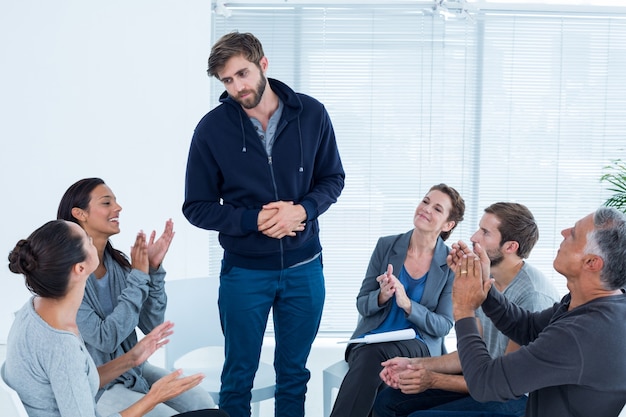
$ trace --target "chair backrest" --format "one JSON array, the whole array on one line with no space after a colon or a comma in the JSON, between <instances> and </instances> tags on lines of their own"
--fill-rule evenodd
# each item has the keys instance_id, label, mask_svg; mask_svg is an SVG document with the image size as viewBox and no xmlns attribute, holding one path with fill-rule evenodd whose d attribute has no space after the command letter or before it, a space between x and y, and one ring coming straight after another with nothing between
<instances>
[{"instance_id":1,"label":"chair backrest","mask_svg":"<svg viewBox=\"0 0 626 417\"><path fill-rule=\"evenodd\" d=\"M165 348L165 369L174 369L174 362L183 355L201 347L212 346L224 346L224 339L219 318L219 313L217 304L219 284L219 278L201 277L199 278L190 278L167 280L165 286L168 300L165 318L175 323L174 332Z\"/></svg>"},{"instance_id":2,"label":"chair backrest","mask_svg":"<svg viewBox=\"0 0 626 417\"><path fill-rule=\"evenodd\" d=\"M2 374L4 373L3 369L4 367L3 361L0 365L0 387L9 397L17 413L16 417L28 417L28 415L23 404L16 391L14 390L5 383Z\"/></svg>"}]
</instances>

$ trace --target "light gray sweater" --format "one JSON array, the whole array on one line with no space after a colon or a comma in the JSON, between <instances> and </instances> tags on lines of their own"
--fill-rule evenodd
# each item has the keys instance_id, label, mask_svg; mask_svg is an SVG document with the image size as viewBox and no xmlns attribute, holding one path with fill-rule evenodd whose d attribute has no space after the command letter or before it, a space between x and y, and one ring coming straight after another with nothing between
<instances>
[{"instance_id":1,"label":"light gray sweater","mask_svg":"<svg viewBox=\"0 0 626 417\"><path fill-rule=\"evenodd\" d=\"M99 384L99 376L96 365L90 356L81 338L70 332L53 329L35 312L32 297L17 313L8 336L6 359L2 369L2 377L8 385L18 393L29 417L91 417L98 416L95 410L95 397ZM121 417L116 412L110 417Z\"/></svg>"},{"instance_id":2,"label":"light gray sweater","mask_svg":"<svg viewBox=\"0 0 626 417\"><path fill-rule=\"evenodd\" d=\"M533 312L544 310L559 301L560 297L554 285L546 278L542 272L525 261L523 266L510 284L506 287L502 293L507 300L523 309ZM476 316L480 319L483 330L483 338L492 357L498 357L504 355L506 349L509 342L509 338L498 330L491 320L486 316L480 307L476 312Z\"/></svg>"}]
</instances>

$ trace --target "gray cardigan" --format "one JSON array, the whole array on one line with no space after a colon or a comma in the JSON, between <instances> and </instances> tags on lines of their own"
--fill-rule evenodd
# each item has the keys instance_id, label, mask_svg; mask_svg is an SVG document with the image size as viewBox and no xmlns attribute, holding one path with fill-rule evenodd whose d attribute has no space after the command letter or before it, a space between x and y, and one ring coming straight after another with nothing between
<instances>
[{"instance_id":1,"label":"gray cardigan","mask_svg":"<svg viewBox=\"0 0 626 417\"><path fill-rule=\"evenodd\" d=\"M453 326L452 301L451 297L454 274L449 268L446 261L449 249L439 236L435 249L424 290L420 303L412 302L411 314L406 318L417 327L419 334L426 344L432 357L445 353L443 340ZM379 327L391 310L393 298L382 306L378 306L378 296L380 292L380 288L376 278L387 270L387 264L392 264L395 276L399 274L404 262L413 230L403 234L388 236L379 238L369 264L356 301L358 311L361 317L352 337L355 338Z\"/></svg>"},{"instance_id":2,"label":"gray cardigan","mask_svg":"<svg viewBox=\"0 0 626 417\"><path fill-rule=\"evenodd\" d=\"M163 323L167 300L164 288L165 270L160 266L158 270L151 270L146 274L136 269L127 271L105 252L104 261L111 280L113 299L117 301L112 313L106 316L97 296L94 282L96 279L93 273L86 282L85 294L77 315L77 324L89 352L98 366L124 354L137 344L137 336L135 328L139 327L143 333L147 334L158 325ZM116 383L123 383L125 387L137 392L147 393L151 386L142 375L143 364L129 370L107 385L105 389ZM95 398L101 397L102 389Z\"/></svg>"}]
</instances>

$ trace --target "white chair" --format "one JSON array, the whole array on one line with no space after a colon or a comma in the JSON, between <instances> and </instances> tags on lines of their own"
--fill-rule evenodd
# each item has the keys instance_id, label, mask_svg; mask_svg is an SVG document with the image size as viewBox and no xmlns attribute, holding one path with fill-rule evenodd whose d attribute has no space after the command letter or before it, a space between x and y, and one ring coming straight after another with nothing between
<instances>
[{"instance_id":1,"label":"white chair","mask_svg":"<svg viewBox=\"0 0 626 417\"><path fill-rule=\"evenodd\" d=\"M0 388L9 396L17 414L15 417L29 417L16 391L9 387L4 381L3 377L0 375ZM3 369L4 367L4 362L0 366L0 374L4 373Z\"/></svg>"},{"instance_id":2,"label":"white chair","mask_svg":"<svg viewBox=\"0 0 626 417\"><path fill-rule=\"evenodd\" d=\"M329 366L323 370L323 412L324 417L329 417L332 409L333 401L333 390L336 389L338 390L348 369L348 364L344 359Z\"/></svg>"},{"instance_id":3,"label":"white chair","mask_svg":"<svg viewBox=\"0 0 626 417\"><path fill-rule=\"evenodd\" d=\"M220 323L217 303L219 283L219 278L202 277L173 280L167 280L165 287L168 299L166 318L174 323L174 332L165 348L165 369L182 368L186 374L201 372L206 376L201 386L206 389L217 404L219 404L220 379L224 360L224 339ZM275 393L275 373L272 365L261 361L255 377L251 395L252 416L259 416L259 402L273 398Z\"/></svg>"}]
</instances>

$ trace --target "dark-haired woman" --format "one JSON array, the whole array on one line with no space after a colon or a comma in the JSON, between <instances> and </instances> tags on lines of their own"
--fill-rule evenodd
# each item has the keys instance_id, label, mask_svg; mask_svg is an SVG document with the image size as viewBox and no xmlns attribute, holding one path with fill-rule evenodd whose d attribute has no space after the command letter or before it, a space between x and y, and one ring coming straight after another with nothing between
<instances>
[{"instance_id":1,"label":"dark-haired woman","mask_svg":"<svg viewBox=\"0 0 626 417\"><path fill-rule=\"evenodd\" d=\"M1 370L4 381L18 393L30 417L88 417L99 416L95 409L95 395L99 388L135 364L143 361L166 341L165 337L171 334L171 323L167 322L157 327L129 352L98 368L86 349L76 322L77 313L82 301L87 279L98 265L97 250L89 236L77 225L60 219L45 224L25 239L19 241L9 256L9 270L24 275L27 287L34 295L17 314L9 332L5 362ZM180 371L174 371L153 384L148 393L125 409L110 416L137 417L145 415L162 401L166 401L198 385L204 377L200 374L181 378ZM203 410L202 416L225 416L220 410Z\"/></svg>"},{"instance_id":2,"label":"dark-haired woman","mask_svg":"<svg viewBox=\"0 0 626 417\"><path fill-rule=\"evenodd\" d=\"M97 251L98 265L87 281L84 298L78 313L78 326L88 350L98 366L125 354L137 344L136 326L145 334L163 322L167 300L164 288L165 273L162 264L174 235L172 220L167 220L163 234L157 240L154 230L148 239L143 232L139 232L130 253L130 262L121 251L114 249L109 239L120 232L119 216L122 209L111 189L99 178L87 178L74 183L64 194L58 207L57 218L76 223L85 230L92 239ZM108 415L137 401L148 391L154 382L170 372L146 362L129 370L99 391L97 398L97 407L101 414ZM206 390L198 387L155 407L149 417L169 417L175 413L215 407L214 403ZM143 246L148 246L144 256Z\"/></svg>"},{"instance_id":3,"label":"dark-haired woman","mask_svg":"<svg viewBox=\"0 0 626 417\"><path fill-rule=\"evenodd\" d=\"M370 414L377 392L384 385L378 374L382 371L381 363L396 356L417 357L441 355L444 336L448 333L453 324L451 295L454 273L448 266L446 259L450 249L443 242L463 219L465 208L464 201L455 189L444 184L439 184L431 187L418 205L413 216L413 230L403 234L381 237L378 241L370 260L356 303L361 318L352 336L353 339L379 333L408 329L413 329L417 335L414 339L370 344L349 344L345 355L349 368L340 388L330 417L366 417Z\"/></svg>"}]
</instances>

